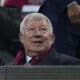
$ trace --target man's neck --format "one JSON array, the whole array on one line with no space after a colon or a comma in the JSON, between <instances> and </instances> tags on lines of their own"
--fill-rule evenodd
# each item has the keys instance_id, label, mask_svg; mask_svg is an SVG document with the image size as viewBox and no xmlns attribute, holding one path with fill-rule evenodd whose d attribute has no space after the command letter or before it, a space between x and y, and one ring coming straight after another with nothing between
<instances>
[{"instance_id":1,"label":"man's neck","mask_svg":"<svg viewBox=\"0 0 80 80\"><path fill-rule=\"evenodd\" d=\"M48 51L25 51L26 55L32 57L36 57L42 55L46 52Z\"/></svg>"}]
</instances>

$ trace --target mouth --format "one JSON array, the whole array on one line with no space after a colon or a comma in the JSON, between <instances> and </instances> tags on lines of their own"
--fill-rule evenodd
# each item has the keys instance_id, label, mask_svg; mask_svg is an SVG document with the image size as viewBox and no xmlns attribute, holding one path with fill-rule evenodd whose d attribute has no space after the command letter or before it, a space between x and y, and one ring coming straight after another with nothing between
<instances>
[{"instance_id":1,"label":"mouth","mask_svg":"<svg viewBox=\"0 0 80 80\"><path fill-rule=\"evenodd\" d=\"M38 44L42 44L44 42L42 41L33 41L33 43Z\"/></svg>"}]
</instances>

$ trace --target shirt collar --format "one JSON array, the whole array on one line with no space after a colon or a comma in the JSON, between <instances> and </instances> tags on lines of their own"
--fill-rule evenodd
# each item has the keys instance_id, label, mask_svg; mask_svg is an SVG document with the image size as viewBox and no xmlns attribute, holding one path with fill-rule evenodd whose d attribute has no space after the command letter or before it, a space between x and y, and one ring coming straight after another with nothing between
<instances>
[{"instance_id":1,"label":"shirt collar","mask_svg":"<svg viewBox=\"0 0 80 80\"><path fill-rule=\"evenodd\" d=\"M32 58L33 57L27 56L26 57L26 63L30 63L29 62Z\"/></svg>"}]
</instances>

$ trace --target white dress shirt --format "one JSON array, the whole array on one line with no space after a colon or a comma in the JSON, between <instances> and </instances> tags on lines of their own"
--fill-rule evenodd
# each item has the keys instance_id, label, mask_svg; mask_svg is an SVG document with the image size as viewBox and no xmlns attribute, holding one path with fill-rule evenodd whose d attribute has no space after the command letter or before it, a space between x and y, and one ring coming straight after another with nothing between
<instances>
[{"instance_id":1,"label":"white dress shirt","mask_svg":"<svg viewBox=\"0 0 80 80\"><path fill-rule=\"evenodd\" d=\"M33 57L27 56L26 57L26 63L29 64L29 62L32 58Z\"/></svg>"}]
</instances>

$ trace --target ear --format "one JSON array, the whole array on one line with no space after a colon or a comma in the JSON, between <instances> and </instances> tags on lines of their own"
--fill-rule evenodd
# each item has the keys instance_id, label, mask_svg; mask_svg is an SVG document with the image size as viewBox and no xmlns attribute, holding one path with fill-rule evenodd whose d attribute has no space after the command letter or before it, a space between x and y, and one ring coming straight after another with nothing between
<instances>
[{"instance_id":1,"label":"ear","mask_svg":"<svg viewBox=\"0 0 80 80\"><path fill-rule=\"evenodd\" d=\"M24 43L24 35L20 33L19 36L19 38L22 44Z\"/></svg>"},{"instance_id":2,"label":"ear","mask_svg":"<svg viewBox=\"0 0 80 80\"><path fill-rule=\"evenodd\" d=\"M54 44L55 40L55 36L54 33L51 37L51 44Z\"/></svg>"}]
</instances>

